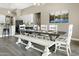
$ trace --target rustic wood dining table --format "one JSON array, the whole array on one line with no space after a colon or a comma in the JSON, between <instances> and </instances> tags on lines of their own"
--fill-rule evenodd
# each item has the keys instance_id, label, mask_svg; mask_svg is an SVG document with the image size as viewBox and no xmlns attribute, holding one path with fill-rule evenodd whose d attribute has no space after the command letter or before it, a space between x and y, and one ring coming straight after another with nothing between
<instances>
[{"instance_id":1,"label":"rustic wood dining table","mask_svg":"<svg viewBox=\"0 0 79 59\"><path fill-rule=\"evenodd\" d=\"M53 32L45 31L44 32L40 30L39 31L37 30L33 30L27 29L29 30L25 29L27 30L20 30L20 31L25 33L25 32L30 34L35 33L40 34L38 35L43 34L44 34L48 35L51 41L52 41L52 36L56 36L57 39L58 37L66 34L66 32L64 31L58 31L57 33L52 31Z\"/></svg>"},{"instance_id":2,"label":"rustic wood dining table","mask_svg":"<svg viewBox=\"0 0 79 59\"><path fill-rule=\"evenodd\" d=\"M42 56L49 56L47 55L51 54L50 49L53 45L54 48L53 48L55 51L55 46L56 42L54 41L52 41L52 36L56 36L57 39L58 37L65 34L67 32L59 31L57 32L59 33L51 32L45 32L32 30L20 30L23 32L30 33L30 34L34 33L37 34L35 33L40 34L45 34L49 35L50 39L51 40L46 40L40 39L35 37L35 38L30 36L22 35L23 34L16 35L14 36L18 38L18 42L17 40L16 44L22 43L20 44L23 44L27 46L24 48L29 49L30 47L35 49L41 52L42 52ZM33 45L31 44L34 43L45 47L44 50L42 50L38 48L37 48ZM28 43L26 44L21 41L21 39L28 41Z\"/></svg>"}]
</instances>

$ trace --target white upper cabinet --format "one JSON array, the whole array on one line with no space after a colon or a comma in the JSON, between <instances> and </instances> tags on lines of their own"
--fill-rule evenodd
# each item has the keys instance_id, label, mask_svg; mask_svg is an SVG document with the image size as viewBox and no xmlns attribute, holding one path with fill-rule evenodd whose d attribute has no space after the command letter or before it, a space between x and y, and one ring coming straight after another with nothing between
<instances>
[{"instance_id":1,"label":"white upper cabinet","mask_svg":"<svg viewBox=\"0 0 79 59\"><path fill-rule=\"evenodd\" d=\"M5 23L5 15L0 15L0 23Z\"/></svg>"}]
</instances>

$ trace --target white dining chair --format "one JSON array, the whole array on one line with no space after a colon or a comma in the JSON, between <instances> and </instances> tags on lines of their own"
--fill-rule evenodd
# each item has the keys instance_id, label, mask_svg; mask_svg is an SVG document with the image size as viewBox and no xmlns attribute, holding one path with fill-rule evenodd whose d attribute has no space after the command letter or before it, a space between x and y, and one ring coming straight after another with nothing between
<instances>
[{"instance_id":1,"label":"white dining chair","mask_svg":"<svg viewBox=\"0 0 79 59\"><path fill-rule=\"evenodd\" d=\"M60 36L58 39L56 39L55 43L56 41L55 48L55 54L57 50L63 51L67 52L68 57L71 52L70 45L72 35L73 25L74 24L69 24L68 35L67 37L62 36L64 37Z\"/></svg>"},{"instance_id":2,"label":"white dining chair","mask_svg":"<svg viewBox=\"0 0 79 59\"><path fill-rule=\"evenodd\" d=\"M58 31L58 26L54 24L50 25L49 24L48 31L50 33L56 33L57 35ZM52 36L52 40L55 40L56 36Z\"/></svg>"},{"instance_id":3,"label":"white dining chair","mask_svg":"<svg viewBox=\"0 0 79 59\"><path fill-rule=\"evenodd\" d=\"M41 25L41 31L46 32L48 29L47 25Z\"/></svg>"},{"instance_id":4,"label":"white dining chair","mask_svg":"<svg viewBox=\"0 0 79 59\"><path fill-rule=\"evenodd\" d=\"M20 34L28 35L30 33L22 32L23 29L25 32L26 28L25 29L26 25L24 23L23 25L19 25Z\"/></svg>"},{"instance_id":5,"label":"white dining chair","mask_svg":"<svg viewBox=\"0 0 79 59\"><path fill-rule=\"evenodd\" d=\"M41 32L47 32L48 30L48 26L46 25L41 25L40 29L41 27ZM49 36L45 34L41 34L36 37L44 39L46 36Z\"/></svg>"},{"instance_id":6,"label":"white dining chair","mask_svg":"<svg viewBox=\"0 0 79 59\"><path fill-rule=\"evenodd\" d=\"M49 25L49 26L48 30L54 33L54 32L57 33L58 31L58 26L54 24L53 25Z\"/></svg>"},{"instance_id":7,"label":"white dining chair","mask_svg":"<svg viewBox=\"0 0 79 59\"><path fill-rule=\"evenodd\" d=\"M34 30L38 30L38 25L34 25L33 28Z\"/></svg>"},{"instance_id":8,"label":"white dining chair","mask_svg":"<svg viewBox=\"0 0 79 59\"><path fill-rule=\"evenodd\" d=\"M34 25L33 28L34 31L38 31L38 29L39 25ZM30 34L31 37L36 37L38 35L35 33Z\"/></svg>"},{"instance_id":9,"label":"white dining chair","mask_svg":"<svg viewBox=\"0 0 79 59\"><path fill-rule=\"evenodd\" d=\"M25 24L21 25L19 25L19 28L21 34L21 30L25 30Z\"/></svg>"}]
</instances>

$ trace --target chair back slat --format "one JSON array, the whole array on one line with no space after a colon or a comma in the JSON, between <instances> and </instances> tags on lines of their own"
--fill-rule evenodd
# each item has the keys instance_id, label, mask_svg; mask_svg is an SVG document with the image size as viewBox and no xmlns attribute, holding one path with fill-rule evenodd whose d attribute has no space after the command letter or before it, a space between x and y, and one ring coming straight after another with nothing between
<instances>
[{"instance_id":1,"label":"chair back slat","mask_svg":"<svg viewBox=\"0 0 79 59\"><path fill-rule=\"evenodd\" d=\"M49 29L48 27L49 31L53 31L57 33L58 29L58 26L56 25L49 25Z\"/></svg>"},{"instance_id":2,"label":"chair back slat","mask_svg":"<svg viewBox=\"0 0 79 59\"><path fill-rule=\"evenodd\" d=\"M19 29L21 30L25 30L25 24L21 25L19 25Z\"/></svg>"},{"instance_id":3,"label":"chair back slat","mask_svg":"<svg viewBox=\"0 0 79 59\"><path fill-rule=\"evenodd\" d=\"M48 30L47 25L41 25L41 30L43 31L47 31Z\"/></svg>"},{"instance_id":4,"label":"chair back slat","mask_svg":"<svg viewBox=\"0 0 79 59\"><path fill-rule=\"evenodd\" d=\"M70 24L69 27L68 32L68 36L67 40L68 44L71 42L72 33L73 29L73 24Z\"/></svg>"}]
</instances>

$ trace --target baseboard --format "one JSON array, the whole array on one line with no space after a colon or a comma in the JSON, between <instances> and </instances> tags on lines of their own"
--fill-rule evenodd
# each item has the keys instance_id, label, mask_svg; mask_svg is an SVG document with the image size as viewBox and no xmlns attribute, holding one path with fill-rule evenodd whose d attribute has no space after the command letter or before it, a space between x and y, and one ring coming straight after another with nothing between
<instances>
[{"instance_id":1,"label":"baseboard","mask_svg":"<svg viewBox=\"0 0 79 59\"><path fill-rule=\"evenodd\" d=\"M1 38L3 36L1 35L0 35ZM8 35L11 36L13 35ZM7 34L6 36L8 36Z\"/></svg>"},{"instance_id":2,"label":"baseboard","mask_svg":"<svg viewBox=\"0 0 79 59\"><path fill-rule=\"evenodd\" d=\"M3 36L1 35L0 35L1 38Z\"/></svg>"},{"instance_id":3,"label":"baseboard","mask_svg":"<svg viewBox=\"0 0 79 59\"><path fill-rule=\"evenodd\" d=\"M70 39L74 41L79 41L79 39L75 38Z\"/></svg>"}]
</instances>

